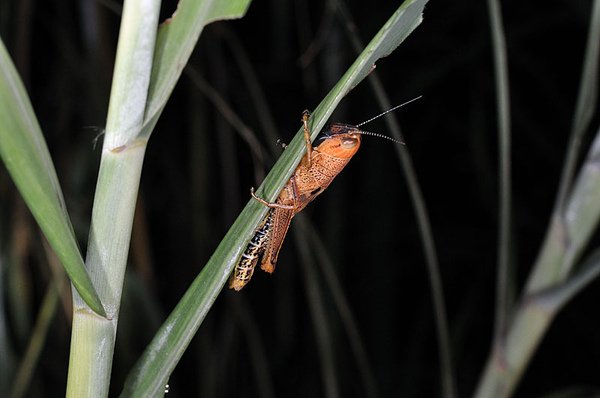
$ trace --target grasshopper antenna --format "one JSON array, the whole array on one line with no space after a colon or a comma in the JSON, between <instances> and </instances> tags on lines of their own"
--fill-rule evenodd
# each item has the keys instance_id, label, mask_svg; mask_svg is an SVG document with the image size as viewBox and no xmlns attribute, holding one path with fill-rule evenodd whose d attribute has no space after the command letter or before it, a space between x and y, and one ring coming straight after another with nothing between
<instances>
[{"instance_id":1,"label":"grasshopper antenna","mask_svg":"<svg viewBox=\"0 0 600 398\"><path fill-rule=\"evenodd\" d=\"M385 134L376 133L368 131L361 130L357 132L355 132L355 133L363 135L367 135L386 139L392 141L392 142L404 145L405 144L403 141L397 140L391 137L384 135Z\"/></svg>"},{"instance_id":2,"label":"grasshopper antenna","mask_svg":"<svg viewBox=\"0 0 600 398\"><path fill-rule=\"evenodd\" d=\"M394 107L379 114L371 118L356 125L356 127L359 127L368 123L386 114L415 101L423 97L421 95ZM388 138L390 137L382 136Z\"/></svg>"}]
</instances>

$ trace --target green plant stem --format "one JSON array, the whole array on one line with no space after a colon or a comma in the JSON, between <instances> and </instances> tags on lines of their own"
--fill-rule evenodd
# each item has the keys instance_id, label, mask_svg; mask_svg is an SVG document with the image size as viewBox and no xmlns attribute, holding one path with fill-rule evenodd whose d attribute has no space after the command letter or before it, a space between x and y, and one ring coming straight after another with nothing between
<instances>
[{"instance_id":1,"label":"green plant stem","mask_svg":"<svg viewBox=\"0 0 600 398\"><path fill-rule=\"evenodd\" d=\"M572 125L565 163L562 173L554 212L562 212L576 171L578 157L580 156L581 145L584 136L591 123L597 104L597 100L598 68L600 48L600 1L595 1L593 7L592 20L588 37L582 71L582 76L579 87L576 107Z\"/></svg>"},{"instance_id":2,"label":"green plant stem","mask_svg":"<svg viewBox=\"0 0 600 398\"><path fill-rule=\"evenodd\" d=\"M476 397L507 397L511 395L515 388L537 346L556 315L564 305L600 274L600 249L596 249L586 260L582 265L581 270L567 281L533 295L525 298L518 308L509 331L504 340L496 340L492 354L489 358Z\"/></svg>"},{"instance_id":3,"label":"green plant stem","mask_svg":"<svg viewBox=\"0 0 600 398\"><path fill-rule=\"evenodd\" d=\"M74 294L73 330L72 335L67 396L78 397L94 397L107 396L122 287L137 193L145 149L145 142L119 153L107 151L103 154L94 205L87 260L93 281L101 296L110 318L103 318L91 313L78 296Z\"/></svg>"},{"instance_id":4,"label":"green plant stem","mask_svg":"<svg viewBox=\"0 0 600 398\"><path fill-rule=\"evenodd\" d=\"M499 216L497 254L497 283L494 334L494 339L500 338L505 329L510 308L509 293L509 268L511 248L510 234L511 228L511 162L510 158L511 152L511 143L508 70L502 16L498 0L488 0L488 6L490 18L490 24L494 62L498 119L498 146L499 150L498 161L499 178L498 185Z\"/></svg>"},{"instance_id":5,"label":"green plant stem","mask_svg":"<svg viewBox=\"0 0 600 398\"><path fill-rule=\"evenodd\" d=\"M554 318L554 313L539 305L534 301L530 301L521 305L514 316L510 329L504 340L495 340L492 352L485 367L484 374L474 397L493 397L497 398L510 396L515 388L524 371L526 366L538 345L547 328Z\"/></svg>"},{"instance_id":6,"label":"green plant stem","mask_svg":"<svg viewBox=\"0 0 600 398\"><path fill-rule=\"evenodd\" d=\"M538 259L534 268L528 279L526 290L530 294L540 289L547 288L560 279L560 274L566 272L562 258L567 244L573 246L569 232L569 224L577 229L577 225L567 219L569 213L567 200L569 200L568 193L571 187L582 136L589 125L590 120L590 109L596 109L596 98L595 91L598 79L598 55L600 44L600 0L594 1L582 76L576 111L573 123L567 157L561 179L558 196L544 245ZM583 219L583 225L596 220ZM558 246L552 247L556 242ZM577 196L573 192L572 197ZM593 172L593 168L588 171Z\"/></svg>"},{"instance_id":7,"label":"green plant stem","mask_svg":"<svg viewBox=\"0 0 600 398\"><path fill-rule=\"evenodd\" d=\"M147 141L137 137L143 126L160 6L160 0L127 0L124 5L104 143L93 208L86 263L92 279L107 312L106 318L91 313L78 294L74 293L74 310L67 393L67 397L104 397L108 394L114 347L122 289L140 177Z\"/></svg>"},{"instance_id":8,"label":"green plant stem","mask_svg":"<svg viewBox=\"0 0 600 398\"><path fill-rule=\"evenodd\" d=\"M10 397L17 398L25 396L35 370L40 355L44 346L49 327L54 317L59 301L59 296L65 285L65 279L61 280L54 278L50 283L47 289L30 339L24 356L18 370Z\"/></svg>"},{"instance_id":9,"label":"green plant stem","mask_svg":"<svg viewBox=\"0 0 600 398\"><path fill-rule=\"evenodd\" d=\"M542 293L551 289L558 289L564 282L570 291L564 297L570 297L585 287L588 281L596 273L591 273L582 279L585 283L577 281L569 284L568 278L596 228L600 217L600 133L598 129L586 159L581 168L571 192L564 200L559 198L556 206L543 244L525 288L524 298L516 309L515 314L503 337L496 340L476 392L475 397L507 397L513 392L534 352L554 317L564 302L560 305L550 302L546 296L542 301ZM588 43L594 43L588 46L582 80L586 82L582 87L597 81L598 63L588 59L597 56L597 44L600 40L600 1L594 1ZM585 93L580 93L577 115L583 119L573 125L585 124L586 112L581 110L589 106L589 101L595 102L595 97ZM562 184L568 184L572 171L563 172ZM581 137L574 137L571 145L578 146L577 142ZM571 153L565 167L572 167ZM578 128L574 128L572 134L580 135ZM562 187L559 196L566 194Z\"/></svg>"}]
</instances>

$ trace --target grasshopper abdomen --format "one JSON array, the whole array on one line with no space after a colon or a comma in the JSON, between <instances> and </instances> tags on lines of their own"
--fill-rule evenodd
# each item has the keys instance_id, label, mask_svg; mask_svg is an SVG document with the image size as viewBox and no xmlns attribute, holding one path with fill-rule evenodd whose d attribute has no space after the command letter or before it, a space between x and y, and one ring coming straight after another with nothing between
<instances>
[{"instance_id":1,"label":"grasshopper abdomen","mask_svg":"<svg viewBox=\"0 0 600 398\"><path fill-rule=\"evenodd\" d=\"M250 280L254 272L256 266L263 256L271 234L273 217L273 210L271 209L268 213L263 222L255 232L254 236L249 242L237 265L236 266L230 280L229 287L237 291L241 290Z\"/></svg>"}]
</instances>

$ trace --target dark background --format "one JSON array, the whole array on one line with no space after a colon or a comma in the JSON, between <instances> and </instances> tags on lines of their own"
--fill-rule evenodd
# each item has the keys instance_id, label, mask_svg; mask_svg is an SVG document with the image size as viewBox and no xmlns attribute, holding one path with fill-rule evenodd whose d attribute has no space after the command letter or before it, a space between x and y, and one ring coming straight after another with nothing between
<instances>
[{"instance_id":1,"label":"dark background","mask_svg":"<svg viewBox=\"0 0 600 398\"><path fill-rule=\"evenodd\" d=\"M378 62L376 71L394 105L423 94L420 100L396 112L424 194L440 261L459 397L473 393L489 351L493 320L498 209L496 105L487 2L429 1L422 24L392 55ZM127 373L155 331L196 276L249 198L248 189L262 181L247 145L185 71L150 139L142 179L113 370L112 392L118 394ZM413 209L393 143L365 136L361 150L328 190L304 211L327 250L356 321L376 385L377 396L438 396L440 392L438 351L427 272ZM240 294L224 289L171 378L169 396L268 396L269 387L277 397L325 396L321 343L331 350L341 396L365 396L363 380L339 312L318 261L304 268L291 233L282 249L277 271L271 276L259 272ZM100 150L92 144L105 122L120 12L119 3L84 1L45 2L0 0L0 33L25 82L50 149L77 233L85 248ZM506 2L502 2L510 75L513 151L513 229L515 290L519 291L535 258L551 212L574 111L591 8L591 1ZM356 58L339 15L318 1L254 1L244 19L210 24L202 34L190 64L224 100L269 151L277 146L267 137L245 76L249 71L266 97L265 106L282 141L288 142L300 126L301 111L314 108ZM15 364L21 357L50 275L37 229L2 165L0 172L0 247L4 254L4 310ZM556 319L527 369L515 396L539 396L573 387L597 392L600 349L597 281L570 303ZM69 311L58 308L30 393L33 397L64 395L70 334ZM347 1L359 35L367 43L399 5L399 1ZM357 124L381 111L366 80L344 99L331 120ZM330 338L319 343L313 308L323 310ZM12 286L11 267L22 267L25 286ZM382 119L365 126L370 130L389 135ZM24 250L18 248L17 228L26 230ZM162 20L173 12L175 2L164 2ZM310 304L310 288L320 292L322 301ZM263 167L267 172L275 160L269 157ZM252 69L238 60L246 56ZM261 379L271 386L261 390Z\"/></svg>"}]
</instances>

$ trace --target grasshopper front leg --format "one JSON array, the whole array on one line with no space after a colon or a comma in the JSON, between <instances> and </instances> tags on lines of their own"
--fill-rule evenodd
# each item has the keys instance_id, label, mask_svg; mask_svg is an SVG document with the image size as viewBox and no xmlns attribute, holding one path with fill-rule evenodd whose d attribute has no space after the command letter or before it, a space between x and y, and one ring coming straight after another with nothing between
<instances>
[{"instance_id":1,"label":"grasshopper front leg","mask_svg":"<svg viewBox=\"0 0 600 398\"><path fill-rule=\"evenodd\" d=\"M310 134L310 130L308 126L308 122L310 115L310 111L304 109L303 113L302 118L304 134L306 149L307 165L309 169L311 165L312 151L312 144Z\"/></svg>"},{"instance_id":2,"label":"grasshopper front leg","mask_svg":"<svg viewBox=\"0 0 600 398\"><path fill-rule=\"evenodd\" d=\"M269 208L273 208L289 210L297 208L298 198L298 191L293 175L288 183L289 185L291 182L293 192L292 195L294 205L287 205L276 202L269 202L257 196L254 191L253 187L250 188L250 193L253 198ZM306 153L305 157L306 163L306 168L310 170L313 149L311 139L310 129L308 125L308 121L310 117L310 110L303 110L302 119L306 149Z\"/></svg>"}]
</instances>

